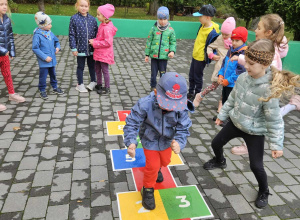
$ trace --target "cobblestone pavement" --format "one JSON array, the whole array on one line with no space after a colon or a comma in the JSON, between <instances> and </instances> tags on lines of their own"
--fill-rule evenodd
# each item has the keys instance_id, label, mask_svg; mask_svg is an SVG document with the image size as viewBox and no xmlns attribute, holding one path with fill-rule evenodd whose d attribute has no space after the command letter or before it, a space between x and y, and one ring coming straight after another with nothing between
<instances>
[{"instance_id":1,"label":"cobblestone pavement","mask_svg":"<svg viewBox=\"0 0 300 220\"><path fill-rule=\"evenodd\" d=\"M150 65L143 62L144 56L145 39L115 38L116 64L111 66L111 94L100 96L95 92L79 94L75 89L76 83L76 62L68 46L68 37L59 35L62 50L58 55L57 75L59 84L67 93L63 96L52 95L49 89L49 99L44 102L38 95L38 66L37 61L31 50L32 35L16 35L17 58L12 61L11 66L16 91L27 98L27 102L18 104L7 101L7 89L2 79L0 86L0 103L5 103L8 109L0 114L0 220L21 219L77 219L99 219L103 220L119 219L116 197L116 193L135 190L131 173L127 171L113 172L109 151L123 147L123 138L119 136L107 136L106 121L118 121L116 110L129 110L139 98L147 95L150 90ZM270 151L266 145L264 162L272 195L269 200L269 206L262 211L254 207L257 187L257 183L249 167L248 156L234 156L229 151L232 146L241 144L241 140L236 139L227 144L225 151L228 163L226 170L205 171L202 167L203 163L212 157L212 151L210 145L212 139L221 128L213 123L212 118L216 113L217 101L221 90L217 90L207 97L192 116L193 124L187 146L181 153L185 166L171 167L172 173L178 185L197 185L213 213L216 219L262 219L266 220L287 219L300 219L300 112L293 112L285 117L285 148L283 157L275 160L270 156ZM193 44L192 40L178 40L178 50L175 58L169 62L168 71L176 71L184 75L187 79ZM205 83L209 84L213 65L205 70ZM88 83L88 75L86 71L83 82Z\"/></svg>"}]
</instances>

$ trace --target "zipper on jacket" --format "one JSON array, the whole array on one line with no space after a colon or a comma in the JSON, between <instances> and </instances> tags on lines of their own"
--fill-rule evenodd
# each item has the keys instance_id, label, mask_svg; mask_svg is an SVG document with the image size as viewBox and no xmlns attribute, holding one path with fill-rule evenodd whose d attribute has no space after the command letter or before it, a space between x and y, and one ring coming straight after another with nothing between
<instances>
[{"instance_id":1,"label":"zipper on jacket","mask_svg":"<svg viewBox=\"0 0 300 220\"><path fill-rule=\"evenodd\" d=\"M158 58L159 60L161 46L162 38L163 32L161 32L160 42L158 54Z\"/></svg>"},{"instance_id":2,"label":"zipper on jacket","mask_svg":"<svg viewBox=\"0 0 300 220\"><path fill-rule=\"evenodd\" d=\"M89 45L88 32L88 28L87 21L88 17L86 15L85 24L86 22L87 36L87 55L89 55Z\"/></svg>"}]
</instances>

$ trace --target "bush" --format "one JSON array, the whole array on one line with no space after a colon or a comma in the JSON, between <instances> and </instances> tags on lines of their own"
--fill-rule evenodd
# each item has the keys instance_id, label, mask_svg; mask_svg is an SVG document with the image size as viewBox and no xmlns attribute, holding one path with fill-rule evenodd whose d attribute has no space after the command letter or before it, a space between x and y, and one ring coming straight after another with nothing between
<instances>
[{"instance_id":1,"label":"bush","mask_svg":"<svg viewBox=\"0 0 300 220\"><path fill-rule=\"evenodd\" d=\"M12 1L14 0L9 0L8 2L9 8L10 8L12 13L14 13L18 12L18 4L14 2Z\"/></svg>"},{"instance_id":2,"label":"bush","mask_svg":"<svg viewBox=\"0 0 300 220\"><path fill-rule=\"evenodd\" d=\"M234 9L227 5L220 5L222 6L218 7L215 15L216 17L225 19L229 17L234 17L236 20L238 16L237 15Z\"/></svg>"}]
</instances>

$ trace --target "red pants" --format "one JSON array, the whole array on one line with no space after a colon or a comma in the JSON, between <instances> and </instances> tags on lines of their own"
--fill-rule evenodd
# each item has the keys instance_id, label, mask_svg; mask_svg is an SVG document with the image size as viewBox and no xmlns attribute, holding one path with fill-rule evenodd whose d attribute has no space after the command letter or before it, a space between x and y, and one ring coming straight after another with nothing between
<instances>
[{"instance_id":1,"label":"red pants","mask_svg":"<svg viewBox=\"0 0 300 220\"><path fill-rule=\"evenodd\" d=\"M9 56L0 56L0 66L1 72L4 78L4 80L6 84L8 91L9 94L13 94L15 93L14 90L12 79L10 68L10 65Z\"/></svg>"},{"instance_id":2,"label":"red pants","mask_svg":"<svg viewBox=\"0 0 300 220\"><path fill-rule=\"evenodd\" d=\"M171 147L170 147L165 150L161 151L148 150L144 148L144 152L146 159L146 165L144 171L144 175L143 186L146 188L154 188L156 181L159 169L163 166L167 166L171 161L172 150Z\"/></svg>"}]
</instances>

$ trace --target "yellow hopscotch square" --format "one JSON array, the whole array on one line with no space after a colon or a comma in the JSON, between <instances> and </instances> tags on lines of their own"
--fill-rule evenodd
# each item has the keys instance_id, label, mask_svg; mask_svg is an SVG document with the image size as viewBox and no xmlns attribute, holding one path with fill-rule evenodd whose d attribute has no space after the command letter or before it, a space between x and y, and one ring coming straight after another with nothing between
<instances>
[{"instance_id":1,"label":"yellow hopscotch square","mask_svg":"<svg viewBox=\"0 0 300 220\"><path fill-rule=\"evenodd\" d=\"M122 135L124 134L123 129L126 123L125 121L108 121L107 124L107 133L109 136L116 135Z\"/></svg>"},{"instance_id":2,"label":"yellow hopscotch square","mask_svg":"<svg viewBox=\"0 0 300 220\"><path fill-rule=\"evenodd\" d=\"M117 194L119 209L120 220L168 220L168 217L158 190L155 190L154 192L156 207L154 210L147 210L143 208L142 203L142 197L140 191L136 192L120 193Z\"/></svg>"},{"instance_id":3,"label":"yellow hopscotch square","mask_svg":"<svg viewBox=\"0 0 300 220\"><path fill-rule=\"evenodd\" d=\"M184 164L179 155L180 154L175 154L172 150L171 161L169 165L173 166L174 165L183 165Z\"/></svg>"}]
</instances>

